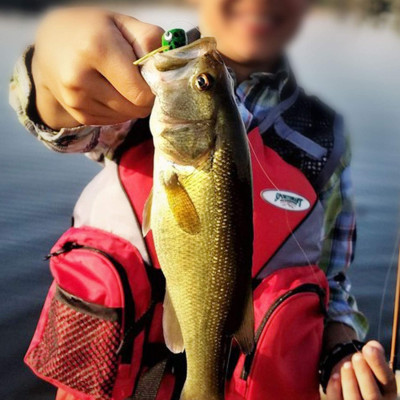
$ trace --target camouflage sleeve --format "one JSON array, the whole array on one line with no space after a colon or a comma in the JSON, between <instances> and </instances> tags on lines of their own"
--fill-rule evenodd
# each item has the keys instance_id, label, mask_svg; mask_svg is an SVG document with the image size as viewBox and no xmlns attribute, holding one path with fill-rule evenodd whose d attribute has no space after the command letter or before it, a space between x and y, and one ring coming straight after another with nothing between
<instances>
[{"instance_id":1,"label":"camouflage sleeve","mask_svg":"<svg viewBox=\"0 0 400 400\"><path fill-rule=\"evenodd\" d=\"M335 172L330 179L320 196L325 212L322 254L319 266L326 272L330 289L330 298L328 314L328 321L341 322L353 328L360 339L365 338L369 325L367 319L358 309L355 298L351 292L351 284L347 272L353 260L356 237L356 221L350 167L351 154L348 140L347 150Z\"/></svg>"},{"instance_id":2,"label":"camouflage sleeve","mask_svg":"<svg viewBox=\"0 0 400 400\"><path fill-rule=\"evenodd\" d=\"M106 157L112 159L114 151L124 140L130 129L135 121L128 121L120 124L107 126L80 126L73 128L63 128L58 131L52 129L41 122L37 114L35 104L34 87L31 74L31 63L34 47L29 47L16 64L10 84L10 104L16 112L19 120L24 127L46 146L51 149L63 153L86 153L92 160L101 161Z\"/></svg>"}]
</instances>

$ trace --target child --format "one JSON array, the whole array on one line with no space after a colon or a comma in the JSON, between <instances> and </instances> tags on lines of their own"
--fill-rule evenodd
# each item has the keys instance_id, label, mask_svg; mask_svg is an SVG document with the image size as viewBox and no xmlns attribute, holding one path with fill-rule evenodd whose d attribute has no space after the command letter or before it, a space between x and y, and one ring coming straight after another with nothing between
<instances>
[{"instance_id":1,"label":"child","mask_svg":"<svg viewBox=\"0 0 400 400\"><path fill-rule=\"evenodd\" d=\"M340 130L337 116L315 98L307 96L298 88L285 56L285 48L297 32L310 5L310 0L197 0L201 35L215 37L220 51L234 78L236 99L248 133L258 127L265 145L279 155L279 162L306 177L317 196L315 210L320 206L324 214L311 229L315 234L297 229L297 238L307 255L305 260L290 260L296 252L283 238L276 250L288 263L284 266L299 265L315 260L328 278L330 293L328 313L325 321L323 337L318 334L317 343L322 343L321 366L322 383L327 387L327 398L331 400L376 399L396 399L396 386L394 377L387 364L382 346L374 340L364 345L353 341L365 337L368 325L349 292L350 284L345 273L352 259L355 239L355 220L349 173L350 158L348 145L336 131ZM131 17L91 8L70 8L52 12L44 20L39 29L35 46L29 49L17 67L11 86L11 99L22 123L48 147L57 151L89 153L92 158L105 163L105 170L112 171L116 160L137 142L138 128L151 111L153 95L132 61L159 47L163 29ZM121 203L100 207L98 203L107 204L107 199L117 199L118 177L111 172L100 174L85 190L74 211L74 227L86 225L102 229L123 237L135 245L145 261L149 261L143 241L130 224L131 210ZM294 379L286 380L289 387L304 370L317 378L318 368L314 362L295 365L280 374L294 373ZM267 277L274 268L284 271L272 255L266 268L257 275L258 279ZM286 399L315 398L315 391L309 396L299 393L294 385L286 390ZM285 202L294 200L277 191L275 200L280 208L287 208ZM307 349L298 347L290 350L295 360L301 360ZM260 384L263 398L279 399ZM74 399L64 390L58 391L58 399ZM274 114L280 109L270 125L265 124L266 116ZM295 197L293 208L303 203L303 196ZM270 379L265 375L265 386Z\"/></svg>"}]
</instances>

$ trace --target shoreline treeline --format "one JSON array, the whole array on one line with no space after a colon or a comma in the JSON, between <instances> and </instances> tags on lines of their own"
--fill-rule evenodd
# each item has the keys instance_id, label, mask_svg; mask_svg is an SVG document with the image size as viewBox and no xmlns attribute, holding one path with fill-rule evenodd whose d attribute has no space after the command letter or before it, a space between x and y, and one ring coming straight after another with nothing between
<instances>
[{"instance_id":1,"label":"shoreline treeline","mask_svg":"<svg viewBox=\"0 0 400 400\"><path fill-rule=\"evenodd\" d=\"M360 13L366 16L379 16L391 14L400 14L400 0L319 0L318 2L323 5L332 7L339 11L346 12L354 12Z\"/></svg>"}]
</instances>

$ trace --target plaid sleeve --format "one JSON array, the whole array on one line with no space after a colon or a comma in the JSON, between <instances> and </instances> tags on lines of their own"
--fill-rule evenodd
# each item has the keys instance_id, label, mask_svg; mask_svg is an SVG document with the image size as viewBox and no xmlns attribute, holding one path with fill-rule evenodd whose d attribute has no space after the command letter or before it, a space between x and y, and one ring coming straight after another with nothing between
<instances>
[{"instance_id":1,"label":"plaid sleeve","mask_svg":"<svg viewBox=\"0 0 400 400\"><path fill-rule=\"evenodd\" d=\"M107 126L80 126L73 128L63 128L58 131L53 130L42 123L36 112L34 89L31 73L31 63L34 47L29 47L16 64L10 84L10 104L16 112L19 120L24 127L42 142L46 146L52 150L64 153L86 153L91 158L97 161L102 161L105 157L112 158L114 150L123 142L131 127L134 121L128 121L120 124Z\"/></svg>"},{"instance_id":2,"label":"plaid sleeve","mask_svg":"<svg viewBox=\"0 0 400 400\"><path fill-rule=\"evenodd\" d=\"M353 328L360 339L365 338L369 325L367 319L358 309L356 301L350 292L351 284L346 272L353 261L356 238L356 223L350 167L351 152L349 143L339 166L325 187L320 196L325 212L322 254L319 266L326 272L330 289L330 298L328 314L328 321L341 322Z\"/></svg>"}]
</instances>

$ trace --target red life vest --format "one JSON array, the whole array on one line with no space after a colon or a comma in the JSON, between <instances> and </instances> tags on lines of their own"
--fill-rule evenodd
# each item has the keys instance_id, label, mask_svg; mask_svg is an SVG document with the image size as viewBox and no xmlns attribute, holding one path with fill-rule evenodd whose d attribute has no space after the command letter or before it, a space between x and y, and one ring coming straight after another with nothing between
<instances>
[{"instance_id":1,"label":"red life vest","mask_svg":"<svg viewBox=\"0 0 400 400\"><path fill-rule=\"evenodd\" d=\"M36 331L24 360L37 375L61 389L57 400L75 399L92 400L102 399L123 400L133 395L135 399L152 398L159 400L178 398L185 374L179 357L171 355L164 345L162 329L162 280L156 271L159 267L151 233L146 238L146 244L153 266L146 266L135 247L130 243L110 233L89 227L72 228L63 235L52 249L51 268L54 279ZM317 214L321 212L316 191L301 170L289 164L276 152L264 144L257 127L249 135L252 160L254 195L254 252L253 263L256 346L254 352L247 356L241 355L234 342L231 350L226 387L226 399L319 400L318 365L322 344L324 313L328 300L328 287L326 277L317 265L312 245L303 249L305 226L311 236ZM153 149L152 140L146 140L124 151L119 162L119 177L137 219L141 225L144 204L152 187ZM291 264L282 256L285 245L291 250L289 255L300 254ZM307 262L295 261L304 258Z\"/></svg>"},{"instance_id":2,"label":"red life vest","mask_svg":"<svg viewBox=\"0 0 400 400\"><path fill-rule=\"evenodd\" d=\"M319 399L318 366L322 343L324 312L328 297L328 287L325 275L316 265L297 266L288 264L284 269L278 269L262 280L254 290L255 327L257 344L254 354L248 357L240 356L227 384L226 399L302 399L306 400ZM264 145L258 129L254 129L248 136L250 141L253 173L254 213L254 233L253 278L259 276L268 262L282 245L311 214L317 201L317 196L311 184L299 170L285 162L277 153ZM152 186L152 178L153 159L147 155L153 154L153 146L151 141L147 141L140 145L133 147L123 155L120 164L120 177L137 217L141 224L143 207ZM158 263L151 234L145 239L154 264L158 267ZM155 324L160 330L157 338L162 338L161 317ZM290 203L296 201L307 202L301 206ZM291 193L293 198L280 197L286 193ZM267 194L273 196L270 201L265 200Z\"/></svg>"}]
</instances>

